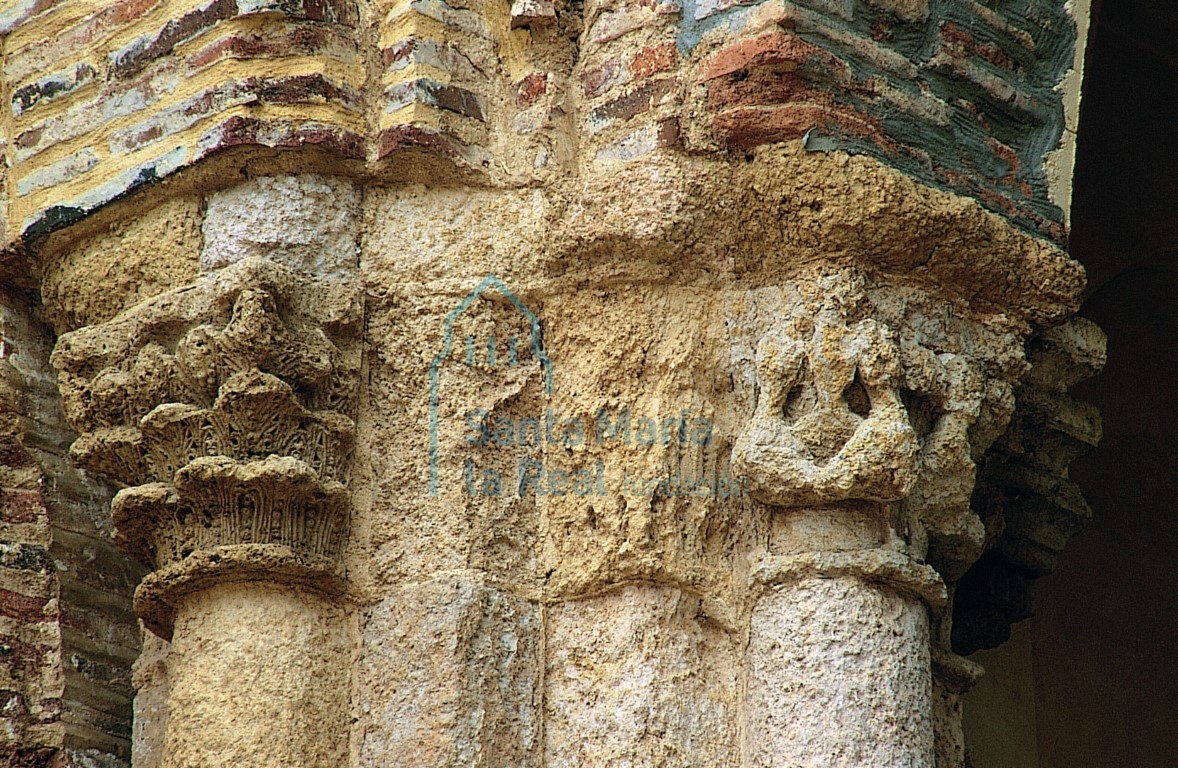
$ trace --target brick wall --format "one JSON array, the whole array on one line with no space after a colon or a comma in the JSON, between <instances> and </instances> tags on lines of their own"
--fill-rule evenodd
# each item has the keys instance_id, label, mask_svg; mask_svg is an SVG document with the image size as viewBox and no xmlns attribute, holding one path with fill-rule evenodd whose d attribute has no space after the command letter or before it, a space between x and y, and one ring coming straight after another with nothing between
<instances>
[{"instance_id":1,"label":"brick wall","mask_svg":"<svg viewBox=\"0 0 1178 768\"><path fill-rule=\"evenodd\" d=\"M4 34L4 74L8 96L11 236L33 236L74 221L104 204L229 146L325 146L344 157L362 157L364 68L358 52L356 8L347 0L187 0L122 0L101 4L27 1L10 5L0 17L0 34Z\"/></svg>"},{"instance_id":2,"label":"brick wall","mask_svg":"<svg viewBox=\"0 0 1178 768\"><path fill-rule=\"evenodd\" d=\"M5 117L0 132L0 221L8 256L132 193L211 159L245 151L315 149L360 174L380 175L407 156L435 157L494 186L536 185L610 170L663 151L741 164L776 142L803 142L809 151L866 153L927 183L970 196L1028 230L1062 242L1062 212L1049 200L1045 158L1065 129L1059 83L1073 60L1075 28L1062 3L1039 0L466 0L113 0L97 3L14 0L0 9ZM70 468L65 457L70 442L46 363L52 339L27 299L4 284L0 312L0 765L37 765L84 753L101 762L126 760L130 734L130 666L140 643L128 598L141 573L110 546L109 491Z\"/></svg>"},{"instance_id":3,"label":"brick wall","mask_svg":"<svg viewBox=\"0 0 1178 768\"><path fill-rule=\"evenodd\" d=\"M0 305L0 320L4 332L0 336L0 765L44 765L61 744L60 726L63 688L57 581L49 554L52 536L41 487L42 473L23 440L31 424L19 349L28 338L27 308L9 299Z\"/></svg>"},{"instance_id":4,"label":"brick wall","mask_svg":"<svg viewBox=\"0 0 1178 768\"><path fill-rule=\"evenodd\" d=\"M696 73L719 140L735 150L771 141L808 137L807 146L817 150L840 149L871 154L927 182L977 198L988 207L1055 239L1063 239L1062 212L1048 200L1044 156L1058 145L1064 126L1064 105L1056 88L1072 63L1076 31L1063 3L1041 0L966 2L939 0L804 0L793 3L742 4L719 0L688 0L680 43L720 41Z\"/></svg>"},{"instance_id":5,"label":"brick wall","mask_svg":"<svg viewBox=\"0 0 1178 768\"><path fill-rule=\"evenodd\" d=\"M47 363L51 339L24 298L12 292L0 293L0 766L126 765L129 757L131 700L130 667L139 650L139 629L130 611L130 595L141 572L113 549L107 510L110 495L69 466L65 455L73 436L64 426L54 380Z\"/></svg>"},{"instance_id":6,"label":"brick wall","mask_svg":"<svg viewBox=\"0 0 1178 768\"><path fill-rule=\"evenodd\" d=\"M35 239L133 191L229 149L317 147L363 171L378 172L408 152L436 156L501 185L519 185L577 174L583 162L625 162L668 147L738 159L760 144L805 139L810 150L867 153L931 184L969 195L1028 229L1062 241L1062 212L1049 199L1045 155L1058 146L1065 123L1059 85L1072 62L1077 29L1064 4L1047 0L761 0L561 0L119 0L101 5L23 0L0 12L7 118L7 240Z\"/></svg>"}]
</instances>

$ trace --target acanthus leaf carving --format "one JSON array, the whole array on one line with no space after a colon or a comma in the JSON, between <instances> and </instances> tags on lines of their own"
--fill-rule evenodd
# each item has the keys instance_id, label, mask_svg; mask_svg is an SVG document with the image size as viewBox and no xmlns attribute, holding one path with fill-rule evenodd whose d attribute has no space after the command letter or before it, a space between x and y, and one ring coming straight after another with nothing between
<instances>
[{"instance_id":1,"label":"acanthus leaf carving","mask_svg":"<svg viewBox=\"0 0 1178 768\"><path fill-rule=\"evenodd\" d=\"M317 279L265 259L249 258L198 279L198 283L156 297L103 324L62 335L53 356L68 417L81 434L70 452L79 465L124 485L111 506L118 541L130 553L157 570L141 584L135 600L143 619L158 634L168 637L175 599L211 577L207 570L235 569L235 579L265 573L262 561L283 562L280 572L303 583L342 584L341 560L350 512L346 484L355 433L354 396L359 365L359 291L354 279Z\"/></svg>"}]
</instances>

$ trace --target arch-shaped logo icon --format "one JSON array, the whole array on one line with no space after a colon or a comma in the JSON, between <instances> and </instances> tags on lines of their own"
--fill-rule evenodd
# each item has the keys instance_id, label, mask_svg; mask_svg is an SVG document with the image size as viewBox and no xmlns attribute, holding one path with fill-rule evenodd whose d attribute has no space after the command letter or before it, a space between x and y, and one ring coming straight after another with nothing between
<instances>
[{"instance_id":1,"label":"arch-shaped logo icon","mask_svg":"<svg viewBox=\"0 0 1178 768\"><path fill-rule=\"evenodd\" d=\"M546 395L551 396L553 389L553 364L542 347L540 321L536 314L525 305L519 299L500 278L493 274L486 277L445 317L443 347L430 364L430 458L429 494L436 497L438 491L438 419L440 366L453 352L453 330L455 321L487 290L494 289L510 302L527 320L530 328L530 351L540 362L544 377ZM493 335L488 341L487 352L487 363L493 367L500 361ZM516 339L511 337L508 349L508 364L516 364ZM473 365L473 339L466 339L466 359L468 365Z\"/></svg>"}]
</instances>

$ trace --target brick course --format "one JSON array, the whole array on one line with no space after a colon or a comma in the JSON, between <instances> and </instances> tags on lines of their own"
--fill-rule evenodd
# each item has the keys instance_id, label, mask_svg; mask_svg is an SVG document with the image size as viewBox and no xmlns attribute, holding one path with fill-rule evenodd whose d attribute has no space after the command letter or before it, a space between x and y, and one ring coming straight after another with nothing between
<instances>
[{"instance_id":1,"label":"brick course","mask_svg":"<svg viewBox=\"0 0 1178 768\"><path fill-rule=\"evenodd\" d=\"M8 242L38 237L88 215L105 204L220 152L248 147L287 148L314 146L376 169L405 149L429 152L506 184L527 183L543 166L553 142L571 142L593 157L607 147L662 147L646 139L673 117L677 122L675 147L706 152L748 151L763 144L809 137L811 148L870 154L929 183L975 197L988 207L1047 237L1062 240L1062 213L1048 199L1043 157L1060 142L1064 111L1056 87L1070 64L1076 30L1059 3L963 3L944 0L688 0L608 0L586 3L577 18L571 7L556 6L525 23L505 3L383 0L364 5L348 0L123 0L89 13L85 7L25 0L0 15L10 102ZM559 136L552 115L575 111L581 136Z\"/></svg>"}]
</instances>

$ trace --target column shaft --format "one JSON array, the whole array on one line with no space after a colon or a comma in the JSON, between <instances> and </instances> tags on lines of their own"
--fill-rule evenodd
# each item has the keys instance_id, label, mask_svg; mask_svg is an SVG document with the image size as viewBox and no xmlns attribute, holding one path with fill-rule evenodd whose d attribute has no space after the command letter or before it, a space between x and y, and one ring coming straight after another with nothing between
<instances>
[{"instance_id":1,"label":"column shaft","mask_svg":"<svg viewBox=\"0 0 1178 768\"><path fill-rule=\"evenodd\" d=\"M262 582L217 585L185 597L179 603L168 671L170 680L164 768L208 768L214 766L273 768L337 768L346 762L350 669L338 661L347 657L350 644L347 611L310 594Z\"/></svg>"},{"instance_id":2,"label":"column shaft","mask_svg":"<svg viewBox=\"0 0 1178 768\"><path fill-rule=\"evenodd\" d=\"M748 656L746 752L749 768L881 768L930 768L934 765L931 720L931 684L928 613L922 603L850 576L814 577L771 587L759 600L752 614Z\"/></svg>"}]
</instances>

